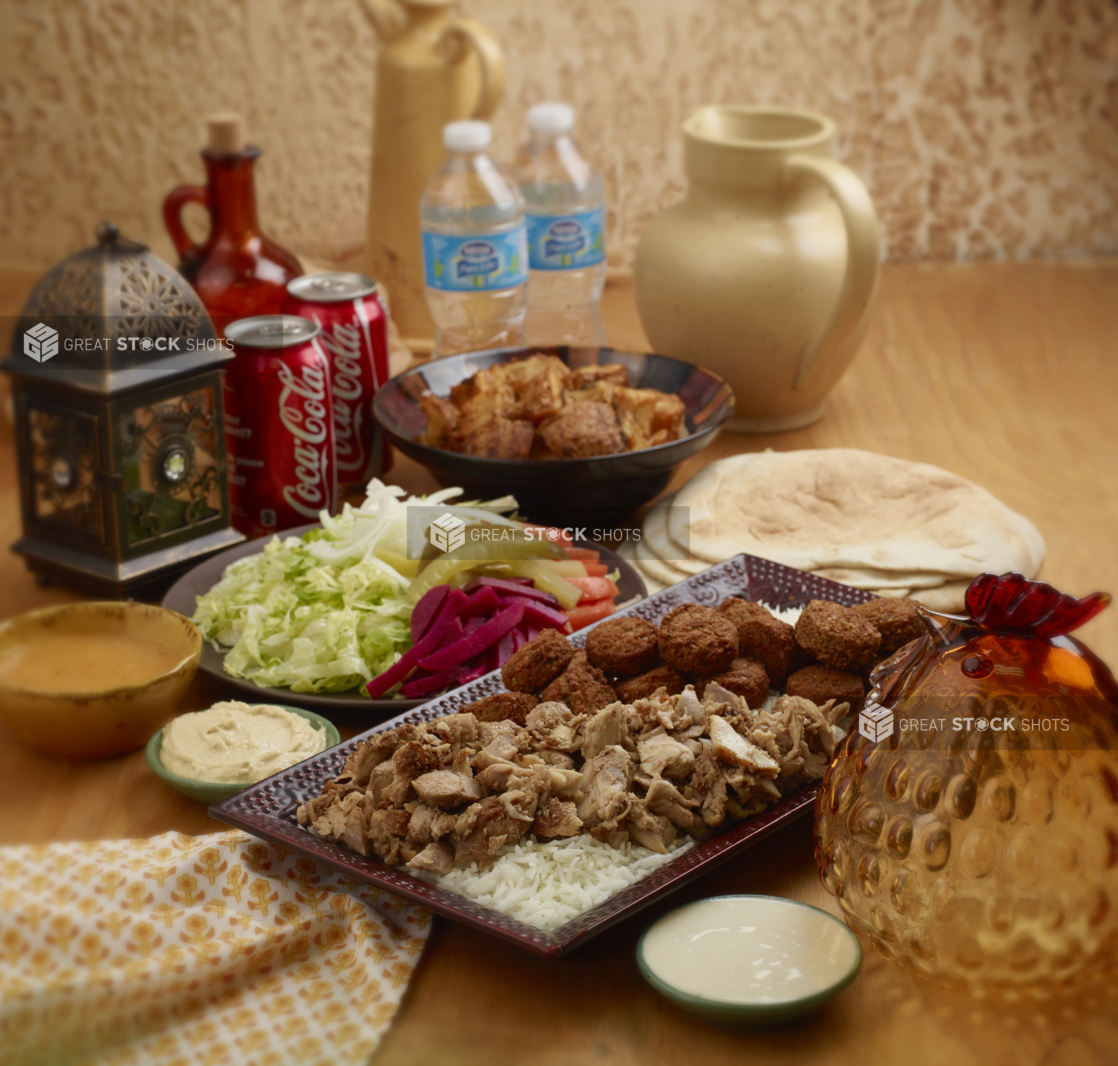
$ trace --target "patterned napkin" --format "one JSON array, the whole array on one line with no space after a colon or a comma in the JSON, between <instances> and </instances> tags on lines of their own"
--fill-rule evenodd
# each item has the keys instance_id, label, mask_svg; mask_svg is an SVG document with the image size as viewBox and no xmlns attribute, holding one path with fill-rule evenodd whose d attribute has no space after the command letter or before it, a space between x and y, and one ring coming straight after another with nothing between
<instances>
[{"instance_id":1,"label":"patterned napkin","mask_svg":"<svg viewBox=\"0 0 1118 1066\"><path fill-rule=\"evenodd\" d=\"M135 1064L230 1066L334 1066L365 1061L393 1018L428 936L431 917L420 908L238 831L199 837L170 833L145 840L105 841L0 848L0 1063Z\"/></svg>"}]
</instances>

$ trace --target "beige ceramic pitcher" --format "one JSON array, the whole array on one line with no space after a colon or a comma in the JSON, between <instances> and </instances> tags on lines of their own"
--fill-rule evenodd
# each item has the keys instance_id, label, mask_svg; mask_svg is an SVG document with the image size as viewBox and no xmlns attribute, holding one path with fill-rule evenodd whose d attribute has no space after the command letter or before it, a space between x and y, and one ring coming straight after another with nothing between
<instances>
[{"instance_id":1,"label":"beige ceramic pitcher","mask_svg":"<svg viewBox=\"0 0 1118 1066\"><path fill-rule=\"evenodd\" d=\"M456 16L453 0L363 0L363 6L382 42L377 66L373 153L366 261L369 273L388 289L394 319L406 343L416 352L430 352L434 330L425 299L419 213L423 189L443 159L442 129L447 123L468 118L488 119L500 101L505 79L504 57L494 36L477 21Z\"/></svg>"},{"instance_id":2,"label":"beige ceramic pitcher","mask_svg":"<svg viewBox=\"0 0 1118 1066\"><path fill-rule=\"evenodd\" d=\"M684 200L652 220L642 233L634 267L639 316L655 351L699 364L723 376L736 392L737 412L726 428L743 432L771 432L808 425L821 417L825 398L850 364L867 327L876 292L879 269L879 231L873 206L865 187L851 170L830 158L834 124L826 117L808 112L711 105L694 113L683 126L689 190Z\"/></svg>"}]
</instances>

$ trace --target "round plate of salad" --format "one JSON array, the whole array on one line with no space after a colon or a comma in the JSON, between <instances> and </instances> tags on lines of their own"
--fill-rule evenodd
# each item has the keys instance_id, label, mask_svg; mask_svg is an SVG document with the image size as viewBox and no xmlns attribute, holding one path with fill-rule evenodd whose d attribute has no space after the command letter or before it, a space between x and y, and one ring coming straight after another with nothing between
<instances>
[{"instance_id":1,"label":"round plate of salad","mask_svg":"<svg viewBox=\"0 0 1118 1066\"><path fill-rule=\"evenodd\" d=\"M166 594L162 605L192 618L206 639L199 669L258 700L277 699L307 707L400 712L497 669L520 647L546 627L573 632L648 594L637 571L608 547L573 541L565 532L512 519L518 505L513 497L464 504L453 502L463 491L452 487L420 498L374 480L361 507L344 506L340 515L321 514L321 522L242 544L207 560L184 575ZM438 516L450 515L445 551L431 543L430 511L408 513L412 507L438 508ZM468 537L454 548L454 533Z\"/></svg>"}]
</instances>

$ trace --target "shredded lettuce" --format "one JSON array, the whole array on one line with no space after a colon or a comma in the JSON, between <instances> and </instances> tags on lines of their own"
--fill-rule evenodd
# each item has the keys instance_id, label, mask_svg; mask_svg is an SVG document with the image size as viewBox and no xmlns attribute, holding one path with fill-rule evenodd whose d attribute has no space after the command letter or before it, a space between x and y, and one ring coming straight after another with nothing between
<instances>
[{"instance_id":1,"label":"shredded lettuce","mask_svg":"<svg viewBox=\"0 0 1118 1066\"><path fill-rule=\"evenodd\" d=\"M409 579L375 554L378 549L407 556L407 507L414 505L433 506L463 493L460 488L445 489L426 497L405 497L404 489L374 480L368 485L367 498L358 509L347 504L337 517L321 512L322 527L300 537L274 538L261 553L233 562L210 592L198 597L193 621L218 650L225 651L224 670L232 676L247 679L262 687L289 687L293 692L327 693L361 689L367 681L389 668L411 645ZM449 506L445 509L471 518L482 508L492 521L498 512L515 510L516 500L507 498L467 508Z\"/></svg>"}]
</instances>

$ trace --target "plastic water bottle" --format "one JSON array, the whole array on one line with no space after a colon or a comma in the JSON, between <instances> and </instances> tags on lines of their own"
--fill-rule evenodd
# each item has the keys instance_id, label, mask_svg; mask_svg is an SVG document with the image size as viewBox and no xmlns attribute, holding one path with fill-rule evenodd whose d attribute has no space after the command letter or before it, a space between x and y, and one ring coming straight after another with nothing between
<instances>
[{"instance_id":1,"label":"plastic water bottle","mask_svg":"<svg viewBox=\"0 0 1118 1066\"><path fill-rule=\"evenodd\" d=\"M523 344L528 274L523 201L512 177L484 153L492 138L488 122L464 121L449 124L444 128L445 161L429 182L421 202L421 221L427 302L436 326L433 355L438 357L460 352Z\"/></svg>"},{"instance_id":2,"label":"plastic water bottle","mask_svg":"<svg viewBox=\"0 0 1118 1066\"><path fill-rule=\"evenodd\" d=\"M529 260L528 314L525 328L529 345L565 344L598 347L606 343L599 304L605 277L604 192L602 178L584 158L570 135L575 122L573 108L560 102L535 105L528 113L529 138L516 159L516 176L526 205Z\"/></svg>"}]
</instances>

